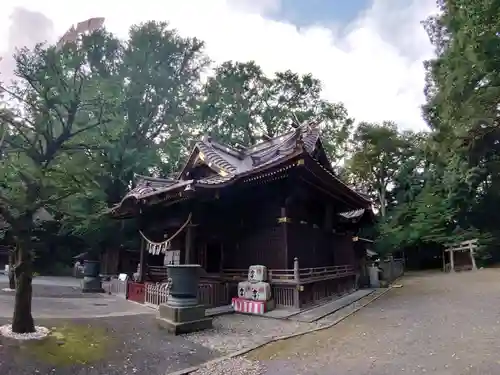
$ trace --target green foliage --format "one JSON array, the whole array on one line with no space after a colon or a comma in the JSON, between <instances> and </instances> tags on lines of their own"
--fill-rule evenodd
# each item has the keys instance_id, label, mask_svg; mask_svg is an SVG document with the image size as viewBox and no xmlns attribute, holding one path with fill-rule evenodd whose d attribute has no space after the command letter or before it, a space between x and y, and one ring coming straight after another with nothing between
<instances>
[{"instance_id":1,"label":"green foliage","mask_svg":"<svg viewBox=\"0 0 500 375\"><path fill-rule=\"evenodd\" d=\"M124 41L103 30L87 35L57 51L52 46L38 46L31 51L23 50L17 57L17 83L4 91L0 109L0 214L4 219L3 232L14 229L20 234L27 224L35 240L33 247L40 257L47 257L50 251L38 248L37 243L49 243L49 235L34 231L33 217L38 208L45 207L56 217L58 237L63 239L54 249L100 250L117 246L138 248L137 223L111 221L103 212L121 200L133 184L135 174L167 176L178 170L202 132L207 132L224 143L247 146L291 130L304 121L320 123L324 148L334 163L336 172L356 188L372 197L379 214L372 236L377 238L377 246L384 251L452 242L462 239L479 238L490 256L495 252L500 234L496 224L500 219L500 211L495 209L500 203L500 139L497 98L499 94L500 46L497 35L500 3L492 0L440 1L441 13L425 21L424 25L436 50L436 57L426 63L426 102L423 112L431 131L421 133L402 131L392 122L354 124L343 104L329 102L323 98L321 82L309 74L300 75L290 71L278 72L268 77L255 62L226 62L214 68L213 74L203 79L211 65L200 40L182 37L165 23L149 22L131 27L128 39Z\"/></svg>"},{"instance_id":2,"label":"green foliage","mask_svg":"<svg viewBox=\"0 0 500 375\"><path fill-rule=\"evenodd\" d=\"M400 134L395 123L387 122L380 124L360 123L354 133L351 147L352 157L346 162L351 173L353 183L371 195L378 204L381 216L384 217L386 213L388 193L388 189L401 165L404 158L412 154L412 144L409 140L410 134Z\"/></svg>"},{"instance_id":3,"label":"green foliage","mask_svg":"<svg viewBox=\"0 0 500 375\"><path fill-rule=\"evenodd\" d=\"M332 161L337 162L344 156L353 121L349 117L345 108L341 103L331 103L321 98L322 89L321 82L309 74L301 76L290 71L278 72L272 77L267 77L255 62L242 63L228 61L216 68L214 76L209 78L204 90L204 99L201 106L201 116L204 129L223 142L234 145L239 144L245 146L253 145L263 139L271 138L291 130L303 121L315 121L321 126L325 149Z\"/></svg>"},{"instance_id":4,"label":"green foliage","mask_svg":"<svg viewBox=\"0 0 500 375\"><path fill-rule=\"evenodd\" d=\"M441 244L474 238L478 238L482 244L482 257L493 258L498 253L498 242L500 235L496 224L500 218L497 208L500 202L499 187L499 155L500 134L498 130L499 59L500 45L498 38L500 2L491 0L478 1L464 0L452 2L441 0L437 2L441 13L426 20L424 25L435 48L436 58L427 62L426 90L427 102L424 107L424 115L432 130L420 152L424 157L419 173L410 174L408 168L398 170L395 181L396 203L381 227L382 235L379 242L384 246L400 247L416 246L420 243L437 243Z\"/></svg>"},{"instance_id":5,"label":"green foliage","mask_svg":"<svg viewBox=\"0 0 500 375\"><path fill-rule=\"evenodd\" d=\"M148 22L131 28L128 41L123 42L106 33L94 34L78 47L88 58L88 62L98 77L112 82L117 103L110 126L98 128L85 136L96 141L98 147L88 150L89 160L88 166L94 177L94 183L89 189L73 196L57 209L63 213L63 231L83 238L90 247L97 250L110 246L138 247L137 231L133 229L134 223L119 223L102 214L110 207L120 201L130 188L135 174L154 175L169 173L179 169L183 159L190 150L191 137L194 132L196 110L201 88L200 76L209 61L203 53L203 43L195 39L182 38L165 23ZM115 235L122 232L122 236Z\"/></svg>"}]
</instances>

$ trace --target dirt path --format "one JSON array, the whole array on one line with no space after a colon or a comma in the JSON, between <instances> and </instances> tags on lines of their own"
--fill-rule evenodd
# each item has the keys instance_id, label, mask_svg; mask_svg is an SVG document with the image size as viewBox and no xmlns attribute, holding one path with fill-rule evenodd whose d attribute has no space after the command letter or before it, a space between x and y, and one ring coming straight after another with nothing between
<instances>
[{"instance_id":1,"label":"dirt path","mask_svg":"<svg viewBox=\"0 0 500 375\"><path fill-rule=\"evenodd\" d=\"M394 289L383 297L333 328L294 339L269 345L248 355L248 359L260 361L267 369L267 374L285 375L298 374L338 375L351 374L389 375L394 374L430 374L456 375L467 374L500 375L500 359L499 355L500 341L500 269L492 269L458 274L424 273L409 275L403 280L404 288Z\"/></svg>"}]
</instances>

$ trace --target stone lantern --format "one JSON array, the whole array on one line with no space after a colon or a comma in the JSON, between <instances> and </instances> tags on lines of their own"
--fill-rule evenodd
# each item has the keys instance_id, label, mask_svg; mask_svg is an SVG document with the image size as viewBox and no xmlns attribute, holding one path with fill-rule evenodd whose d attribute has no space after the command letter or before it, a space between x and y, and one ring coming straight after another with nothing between
<instances>
[{"instance_id":1,"label":"stone lantern","mask_svg":"<svg viewBox=\"0 0 500 375\"><path fill-rule=\"evenodd\" d=\"M82 288L82 292L87 293L104 293L104 289L102 287L102 282L100 276L100 262L96 260L84 260L83 273Z\"/></svg>"},{"instance_id":2,"label":"stone lantern","mask_svg":"<svg viewBox=\"0 0 500 375\"><path fill-rule=\"evenodd\" d=\"M169 293L166 304L160 304L158 322L161 327L176 335L182 333L187 333L212 328L212 318L205 316L206 308L198 303L198 290L200 274L202 269L200 265L192 264L186 264L182 265L167 265L168 284L167 288Z\"/></svg>"}]
</instances>

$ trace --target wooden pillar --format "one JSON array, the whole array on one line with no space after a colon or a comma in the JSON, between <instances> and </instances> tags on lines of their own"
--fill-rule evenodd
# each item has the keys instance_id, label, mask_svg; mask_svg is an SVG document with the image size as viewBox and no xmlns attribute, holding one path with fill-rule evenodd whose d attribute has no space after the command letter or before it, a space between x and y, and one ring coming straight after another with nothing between
<instances>
[{"instance_id":1,"label":"wooden pillar","mask_svg":"<svg viewBox=\"0 0 500 375\"><path fill-rule=\"evenodd\" d=\"M284 254L284 267L282 268L287 269L289 266L289 261L288 240L288 227L287 220L283 220L282 225L283 230L282 234L283 238L283 248L282 250ZM283 218L287 218L287 211L286 207L281 207L280 212L280 217Z\"/></svg>"},{"instance_id":2,"label":"wooden pillar","mask_svg":"<svg viewBox=\"0 0 500 375\"><path fill-rule=\"evenodd\" d=\"M474 254L474 250L473 245L470 245L470 254L472 265L472 270L477 270L477 266L475 260Z\"/></svg>"},{"instance_id":3,"label":"wooden pillar","mask_svg":"<svg viewBox=\"0 0 500 375\"><path fill-rule=\"evenodd\" d=\"M443 268L443 272L446 272L446 252L444 249L442 252L442 260Z\"/></svg>"},{"instance_id":4,"label":"wooden pillar","mask_svg":"<svg viewBox=\"0 0 500 375\"><path fill-rule=\"evenodd\" d=\"M193 250L194 250L194 242L193 244L194 235L193 230L194 232L194 227L192 224L188 224L185 231L185 264L190 264L194 262L195 262Z\"/></svg>"},{"instance_id":5,"label":"wooden pillar","mask_svg":"<svg viewBox=\"0 0 500 375\"><path fill-rule=\"evenodd\" d=\"M294 306L295 308L299 308L301 307L300 298L300 287L301 289L300 280L300 274L299 261L297 257L295 257L294 260L294 266L293 270L294 276L295 285L294 294Z\"/></svg>"},{"instance_id":6,"label":"wooden pillar","mask_svg":"<svg viewBox=\"0 0 500 375\"><path fill-rule=\"evenodd\" d=\"M146 243L145 239L141 237L140 260L139 278L139 282L142 283L145 281L145 277L147 268L147 254Z\"/></svg>"},{"instance_id":7,"label":"wooden pillar","mask_svg":"<svg viewBox=\"0 0 500 375\"><path fill-rule=\"evenodd\" d=\"M450 257L450 272L455 272L454 263L454 250L450 249L449 251Z\"/></svg>"}]
</instances>

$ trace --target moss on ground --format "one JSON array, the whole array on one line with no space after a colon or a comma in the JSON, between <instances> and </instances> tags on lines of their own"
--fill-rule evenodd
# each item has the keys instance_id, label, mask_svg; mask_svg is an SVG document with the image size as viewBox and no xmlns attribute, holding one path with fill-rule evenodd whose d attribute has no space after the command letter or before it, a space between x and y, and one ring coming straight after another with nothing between
<instances>
[{"instance_id":1,"label":"moss on ground","mask_svg":"<svg viewBox=\"0 0 500 375\"><path fill-rule=\"evenodd\" d=\"M55 327L51 327L51 333L47 338L37 341L31 341L24 344L22 348L25 353L30 354L42 362L55 366L64 366L94 363L103 360L108 356L113 345L113 341L109 336L106 330L88 325L81 325L69 323L64 323Z\"/></svg>"}]
</instances>

